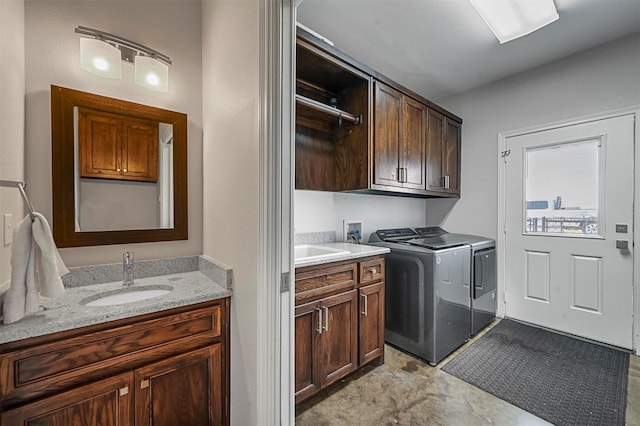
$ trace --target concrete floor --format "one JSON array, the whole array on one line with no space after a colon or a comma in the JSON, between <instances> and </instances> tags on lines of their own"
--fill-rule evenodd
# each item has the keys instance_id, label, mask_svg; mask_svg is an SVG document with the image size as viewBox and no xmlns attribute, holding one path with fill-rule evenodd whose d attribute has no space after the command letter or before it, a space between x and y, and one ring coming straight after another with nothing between
<instances>
[{"instance_id":1,"label":"concrete floor","mask_svg":"<svg viewBox=\"0 0 640 426\"><path fill-rule=\"evenodd\" d=\"M446 363L480 336L479 335L434 368L390 346L385 347L385 364L379 367L368 366L301 404L296 408L296 425L458 425L548 425L549 423L486 392L456 378L440 370ZM630 360L627 411L626 415L627 425L640 425L640 357L632 355Z\"/></svg>"}]
</instances>

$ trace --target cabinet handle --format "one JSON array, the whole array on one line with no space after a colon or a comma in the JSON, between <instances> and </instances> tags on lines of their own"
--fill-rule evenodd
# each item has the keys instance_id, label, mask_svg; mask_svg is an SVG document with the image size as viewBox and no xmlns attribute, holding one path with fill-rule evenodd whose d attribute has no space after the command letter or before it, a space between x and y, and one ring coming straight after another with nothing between
<instances>
[{"instance_id":1,"label":"cabinet handle","mask_svg":"<svg viewBox=\"0 0 640 426\"><path fill-rule=\"evenodd\" d=\"M128 386L126 386L124 387L119 389L119 396L124 396L128 394L129 392L129 390Z\"/></svg>"},{"instance_id":2,"label":"cabinet handle","mask_svg":"<svg viewBox=\"0 0 640 426\"><path fill-rule=\"evenodd\" d=\"M404 170L403 175L403 183L409 182L408 181L408 169L406 168L402 169Z\"/></svg>"},{"instance_id":3,"label":"cabinet handle","mask_svg":"<svg viewBox=\"0 0 640 426\"><path fill-rule=\"evenodd\" d=\"M120 168L115 169L119 172L121 171Z\"/></svg>"},{"instance_id":4,"label":"cabinet handle","mask_svg":"<svg viewBox=\"0 0 640 426\"><path fill-rule=\"evenodd\" d=\"M371 268L370 272L371 272L372 275L375 275L377 273L377 269L375 268Z\"/></svg>"},{"instance_id":5,"label":"cabinet handle","mask_svg":"<svg viewBox=\"0 0 640 426\"><path fill-rule=\"evenodd\" d=\"M149 380L147 379L143 380L142 380L140 385L140 389L144 389L149 387Z\"/></svg>"},{"instance_id":6,"label":"cabinet handle","mask_svg":"<svg viewBox=\"0 0 640 426\"><path fill-rule=\"evenodd\" d=\"M364 311L360 312L365 316L368 316L368 298L366 294L362 294L364 307Z\"/></svg>"},{"instance_id":7,"label":"cabinet handle","mask_svg":"<svg viewBox=\"0 0 640 426\"><path fill-rule=\"evenodd\" d=\"M320 334L322 334L323 327L322 326L322 309L320 308L316 308L316 311L317 309L319 315L317 332Z\"/></svg>"},{"instance_id":8,"label":"cabinet handle","mask_svg":"<svg viewBox=\"0 0 640 426\"><path fill-rule=\"evenodd\" d=\"M328 309L327 307L322 308L325 310L325 317L324 319L325 323L324 330L328 332L329 331L328 326L328 316L329 318Z\"/></svg>"},{"instance_id":9,"label":"cabinet handle","mask_svg":"<svg viewBox=\"0 0 640 426\"><path fill-rule=\"evenodd\" d=\"M443 188L448 189L450 189L450 177L448 175L443 177Z\"/></svg>"},{"instance_id":10,"label":"cabinet handle","mask_svg":"<svg viewBox=\"0 0 640 426\"><path fill-rule=\"evenodd\" d=\"M402 173L403 169L402 168L398 168L396 169L397 171L397 178L398 182L402 182Z\"/></svg>"},{"instance_id":11,"label":"cabinet handle","mask_svg":"<svg viewBox=\"0 0 640 426\"><path fill-rule=\"evenodd\" d=\"M122 171L127 172L128 170L126 168Z\"/></svg>"}]
</instances>

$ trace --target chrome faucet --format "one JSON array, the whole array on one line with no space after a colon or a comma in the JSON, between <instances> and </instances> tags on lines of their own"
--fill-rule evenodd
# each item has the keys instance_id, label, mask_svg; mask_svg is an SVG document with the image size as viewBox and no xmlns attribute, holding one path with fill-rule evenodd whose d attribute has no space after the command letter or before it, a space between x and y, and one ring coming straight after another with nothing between
<instances>
[{"instance_id":1,"label":"chrome faucet","mask_svg":"<svg viewBox=\"0 0 640 426\"><path fill-rule=\"evenodd\" d=\"M130 286L134 284L134 252L123 252L123 286Z\"/></svg>"}]
</instances>

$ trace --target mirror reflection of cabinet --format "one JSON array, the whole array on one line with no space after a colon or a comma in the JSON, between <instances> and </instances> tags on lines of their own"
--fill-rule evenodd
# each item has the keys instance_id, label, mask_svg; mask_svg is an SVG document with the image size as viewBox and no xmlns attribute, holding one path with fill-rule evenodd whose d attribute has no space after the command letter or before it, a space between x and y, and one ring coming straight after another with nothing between
<instances>
[{"instance_id":1,"label":"mirror reflection of cabinet","mask_svg":"<svg viewBox=\"0 0 640 426\"><path fill-rule=\"evenodd\" d=\"M80 164L80 176L86 178L120 179L125 180L153 182L158 181L158 135L159 123L149 120L135 118L80 108L78 114L78 127Z\"/></svg>"},{"instance_id":2,"label":"mirror reflection of cabinet","mask_svg":"<svg viewBox=\"0 0 640 426\"><path fill-rule=\"evenodd\" d=\"M53 200L53 235L58 247L70 247L182 240L188 240L187 132L187 114L51 85ZM82 145L91 146L89 155Z\"/></svg>"}]
</instances>

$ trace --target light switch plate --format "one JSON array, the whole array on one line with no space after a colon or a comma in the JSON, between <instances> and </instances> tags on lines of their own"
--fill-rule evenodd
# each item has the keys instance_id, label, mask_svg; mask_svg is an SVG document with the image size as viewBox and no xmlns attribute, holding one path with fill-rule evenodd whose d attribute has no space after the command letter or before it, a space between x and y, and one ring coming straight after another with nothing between
<instances>
[{"instance_id":1,"label":"light switch plate","mask_svg":"<svg viewBox=\"0 0 640 426\"><path fill-rule=\"evenodd\" d=\"M13 215L8 213L3 215L4 228L4 245L7 246L11 244L12 243L13 223Z\"/></svg>"}]
</instances>

